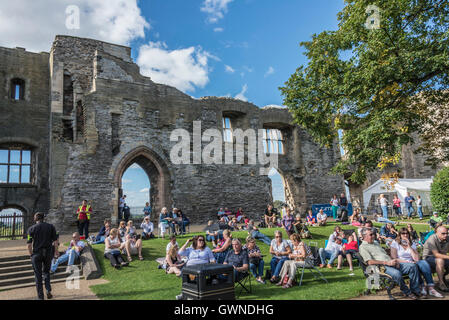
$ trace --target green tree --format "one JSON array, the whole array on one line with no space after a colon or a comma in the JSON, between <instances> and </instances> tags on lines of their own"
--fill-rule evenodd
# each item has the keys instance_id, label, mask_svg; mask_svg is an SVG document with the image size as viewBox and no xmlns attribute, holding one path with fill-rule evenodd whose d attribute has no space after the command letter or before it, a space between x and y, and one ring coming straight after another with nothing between
<instances>
[{"instance_id":1,"label":"green tree","mask_svg":"<svg viewBox=\"0 0 449 320\"><path fill-rule=\"evenodd\" d=\"M339 131L343 132L341 142L346 154L333 169L333 173L347 175L352 182L361 183L365 181L368 173L378 169L383 170L400 161L402 146L414 142L413 136L425 132L424 125L436 120L429 117L434 113L428 105L448 106L449 98L449 42L449 2L445 0L346 0L344 9L338 14L338 30L313 35L311 41L302 42L308 61L307 66L300 66L280 90L284 97L284 103L290 110L296 123L305 128L312 137L323 146L329 146L336 140ZM447 139L438 144L432 141L433 135L427 136L430 141L422 144L422 152L433 155L438 147L446 147L438 158L429 157L436 162L449 159ZM370 28L371 20L380 23L379 28ZM372 10L372 4L379 8L380 18L376 17L376 9Z\"/></svg>"},{"instance_id":2,"label":"green tree","mask_svg":"<svg viewBox=\"0 0 449 320\"><path fill-rule=\"evenodd\" d=\"M279 200L275 200L273 203L273 207L279 210L281 210L283 203L283 202Z\"/></svg>"},{"instance_id":3,"label":"green tree","mask_svg":"<svg viewBox=\"0 0 449 320\"><path fill-rule=\"evenodd\" d=\"M430 196L432 204L433 209L439 213L445 215L449 214L449 167L445 167L438 172L434 178L431 187Z\"/></svg>"}]
</instances>

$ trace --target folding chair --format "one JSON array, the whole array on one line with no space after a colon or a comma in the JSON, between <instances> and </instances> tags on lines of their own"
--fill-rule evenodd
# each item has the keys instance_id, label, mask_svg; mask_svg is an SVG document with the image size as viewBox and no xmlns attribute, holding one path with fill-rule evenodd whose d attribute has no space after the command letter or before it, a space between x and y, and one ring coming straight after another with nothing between
<instances>
[{"instance_id":1,"label":"folding chair","mask_svg":"<svg viewBox=\"0 0 449 320\"><path fill-rule=\"evenodd\" d=\"M321 279L328 283L327 279L326 279L316 266L319 262L318 251L316 246L309 246L311 250L313 256L313 260L306 260L306 261L303 265L303 266L297 269L296 277L298 277L298 272L301 272L300 280L298 284L298 286L302 286L302 281L304 274L305 269L309 270L312 274L314 277L314 279ZM319 276L315 274L318 272Z\"/></svg>"},{"instance_id":2,"label":"folding chair","mask_svg":"<svg viewBox=\"0 0 449 320\"><path fill-rule=\"evenodd\" d=\"M240 285L240 290L237 296L237 298L240 297L241 293L244 291L248 292L246 293L250 293L252 292L251 279L251 274L249 271L241 273L243 274L241 278L235 280L236 286L236 290Z\"/></svg>"}]
</instances>

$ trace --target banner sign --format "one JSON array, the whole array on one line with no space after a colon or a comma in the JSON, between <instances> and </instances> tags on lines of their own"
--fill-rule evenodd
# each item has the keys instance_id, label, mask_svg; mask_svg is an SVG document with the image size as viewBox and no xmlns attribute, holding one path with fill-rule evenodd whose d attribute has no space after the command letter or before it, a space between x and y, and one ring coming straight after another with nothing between
<instances>
[{"instance_id":1,"label":"banner sign","mask_svg":"<svg viewBox=\"0 0 449 320\"><path fill-rule=\"evenodd\" d=\"M316 217L316 216L321 209L323 209L323 212L328 216L332 217L332 206L329 204L313 204L312 207L313 216ZM351 216L353 212L352 203L349 203L347 207L348 215L349 216Z\"/></svg>"}]
</instances>

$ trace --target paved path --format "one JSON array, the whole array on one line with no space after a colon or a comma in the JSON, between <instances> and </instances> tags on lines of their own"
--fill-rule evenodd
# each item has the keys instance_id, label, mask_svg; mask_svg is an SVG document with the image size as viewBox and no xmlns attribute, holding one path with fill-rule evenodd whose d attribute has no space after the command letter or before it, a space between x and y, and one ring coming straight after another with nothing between
<instances>
[{"instance_id":1,"label":"paved path","mask_svg":"<svg viewBox=\"0 0 449 320\"><path fill-rule=\"evenodd\" d=\"M384 291L381 291L376 294L364 295L350 299L348 300L389 300L389 298L386 290L382 290ZM392 291L392 293L393 297L397 300L403 300L401 301L411 300L403 295L398 287L396 286ZM420 298L420 300L449 300L449 293L447 293L439 292L445 297L441 298L436 298L432 296L428 296L423 298Z\"/></svg>"}]
</instances>

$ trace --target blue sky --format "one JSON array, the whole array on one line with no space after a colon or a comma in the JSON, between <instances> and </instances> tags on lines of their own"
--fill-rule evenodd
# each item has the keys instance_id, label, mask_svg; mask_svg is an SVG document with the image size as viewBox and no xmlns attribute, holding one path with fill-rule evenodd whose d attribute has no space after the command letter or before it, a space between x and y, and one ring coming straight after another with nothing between
<instances>
[{"instance_id":1,"label":"blue sky","mask_svg":"<svg viewBox=\"0 0 449 320\"><path fill-rule=\"evenodd\" d=\"M211 15L201 10L204 0L156 0L139 2L142 13L150 24L150 28L144 38L139 38L131 43L133 59L137 59L139 47L151 41L165 43L168 51L200 46L202 50L216 58L208 58L208 82L205 86L199 85L185 92L195 97L208 96L237 96L246 86L247 90L243 95L251 102L259 106L263 106L271 104L282 105L282 99L279 89L298 66L307 62L298 42L309 40L312 34L327 30L333 30L337 28L336 14L343 8L343 0L320 0L316 1L302 0L235 0L228 3L222 18L214 23L208 21Z\"/></svg>"},{"instance_id":2,"label":"blue sky","mask_svg":"<svg viewBox=\"0 0 449 320\"><path fill-rule=\"evenodd\" d=\"M307 62L299 43L311 39L312 34L337 29L337 13L343 9L344 0L143 0L17 0L0 2L0 47L22 47L34 52L49 51L55 35L68 35L91 38L132 47L132 57L139 66L142 74L151 77L153 81L174 86L187 94L197 98L204 96L228 96L251 102L260 107L273 104L282 106L282 97L278 89L299 66ZM123 185L132 206L142 206L146 200L149 183L147 176L138 168L132 167L125 173ZM274 176L273 198L278 199L284 197L280 176Z\"/></svg>"}]
</instances>

